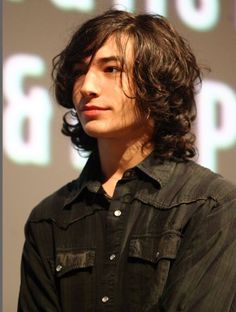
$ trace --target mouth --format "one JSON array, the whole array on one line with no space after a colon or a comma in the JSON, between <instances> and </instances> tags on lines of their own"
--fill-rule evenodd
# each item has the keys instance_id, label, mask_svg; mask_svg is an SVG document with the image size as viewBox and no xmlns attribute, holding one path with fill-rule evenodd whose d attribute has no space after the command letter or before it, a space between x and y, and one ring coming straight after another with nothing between
<instances>
[{"instance_id":1,"label":"mouth","mask_svg":"<svg viewBox=\"0 0 236 312\"><path fill-rule=\"evenodd\" d=\"M85 105L81 110L81 112L84 116L89 117L95 117L102 113L107 111L109 110L108 108L92 105Z\"/></svg>"},{"instance_id":2,"label":"mouth","mask_svg":"<svg viewBox=\"0 0 236 312\"><path fill-rule=\"evenodd\" d=\"M108 110L107 108L103 107L96 106L92 105L85 105L82 109L81 111L83 112L90 111L103 111Z\"/></svg>"}]
</instances>

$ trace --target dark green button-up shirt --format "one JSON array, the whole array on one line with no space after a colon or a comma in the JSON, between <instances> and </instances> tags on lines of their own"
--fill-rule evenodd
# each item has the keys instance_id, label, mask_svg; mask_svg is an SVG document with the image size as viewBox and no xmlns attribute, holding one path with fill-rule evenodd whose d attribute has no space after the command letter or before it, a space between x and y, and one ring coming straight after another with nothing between
<instances>
[{"instance_id":1,"label":"dark green button-up shirt","mask_svg":"<svg viewBox=\"0 0 236 312\"><path fill-rule=\"evenodd\" d=\"M25 228L26 239L22 259L22 275L18 311L31 312L37 311L44 312L62 311L66 312L105 311L118 312L161 311L174 312L178 311L199 312L235 312L236 272L236 188L221 177L191 161L181 162L168 161L162 162L151 155L139 164L126 172L117 184L112 198L108 198L102 189L99 163L95 156L91 156L79 179L68 184L41 202L31 213Z\"/></svg>"}]
</instances>

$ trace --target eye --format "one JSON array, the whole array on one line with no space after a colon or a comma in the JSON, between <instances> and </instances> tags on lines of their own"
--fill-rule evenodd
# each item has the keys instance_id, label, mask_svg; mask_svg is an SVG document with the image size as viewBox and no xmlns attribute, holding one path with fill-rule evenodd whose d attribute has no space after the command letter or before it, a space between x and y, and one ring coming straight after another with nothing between
<instances>
[{"instance_id":1,"label":"eye","mask_svg":"<svg viewBox=\"0 0 236 312\"><path fill-rule=\"evenodd\" d=\"M86 73L88 69L87 64L83 63L79 63L75 65L72 72L72 76L75 78L77 78L85 74L86 74Z\"/></svg>"},{"instance_id":2,"label":"eye","mask_svg":"<svg viewBox=\"0 0 236 312\"><path fill-rule=\"evenodd\" d=\"M77 68L73 71L73 75L74 77L78 77L82 76L86 74L88 70L88 68L84 66L84 67Z\"/></svg>"},{"instance_id":3,"label":"eye","mask_svg":"<svg viewBox=\"0 0 236 312\"><path fill-rule=\"evenodd\" d=\"M109 66L105 67L104 71L108 73L116 73L121 71L121 68L117 66Z\"/></svg>"},{"instance_id":4,"label":"eye","mask_svg":"<svg viewBox=\"0 0 236 312\"><path fill-rule=\"evenodd\" d=\"M77 70L73 72L73 77L76 78L77 78L83 75L83 71L81 70Z\"/></svg>"}]
</instances>

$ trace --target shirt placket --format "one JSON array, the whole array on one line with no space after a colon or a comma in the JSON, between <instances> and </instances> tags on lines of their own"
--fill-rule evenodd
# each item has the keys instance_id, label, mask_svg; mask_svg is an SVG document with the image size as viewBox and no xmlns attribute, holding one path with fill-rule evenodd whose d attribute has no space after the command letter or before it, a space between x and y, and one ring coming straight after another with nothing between
<instances>
[{"instance_id":1,"label":"shirt placket","mask_svg":"<svg viewBox=\"0 0 236 312\"><path fill-rule=\"evenodd\" d=\"M105 250L104 259L103 274L103 278L99 292L98 301L99 311L115 311L119 305L118 298L119 298L118 287L120 267L120 256L123 244L124 244L123 239L126 228L127 216L127 205L130 199L130 193L128 187L122 183L118 182L113 198L111 201L109 210L107 216L106 224L105 241Z\"/></svg>"}]
</instances>

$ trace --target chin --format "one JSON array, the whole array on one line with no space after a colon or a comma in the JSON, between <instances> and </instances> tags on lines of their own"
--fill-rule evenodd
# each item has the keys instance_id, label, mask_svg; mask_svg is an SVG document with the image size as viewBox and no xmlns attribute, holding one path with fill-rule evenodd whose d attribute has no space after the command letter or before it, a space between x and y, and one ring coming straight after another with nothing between
<instances>
[{"instance_id":1,"label":"chin","mask_svg":"<svg viewBox=\"0 0 236 312\"><path fill-rule=\"evenodd\" d=\"M84 130L88 136L90 136L94 138L103 138L107 136L108 134L108 132L104 130L103 131L98 129L93 129L85 127Z\"/></svg>"}]
</instances>

